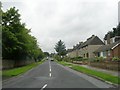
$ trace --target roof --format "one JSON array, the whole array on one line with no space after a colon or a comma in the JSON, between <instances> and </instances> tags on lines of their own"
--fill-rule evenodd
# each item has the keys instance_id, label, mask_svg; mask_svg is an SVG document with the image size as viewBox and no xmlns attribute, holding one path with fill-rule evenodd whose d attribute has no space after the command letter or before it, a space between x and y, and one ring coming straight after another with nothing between
<instances>
[{"instance_id":1,"label":"roof","mask_svg":"<svg viewBox=\"0 0 120 90\"><path fill-rule=\"evenodd\" d=\"M102 46L98 48L95 52L107 51L108 50L113 49L120 44L120 41L118 41L116 42L111 44L105 45Z\"/></svg>"},{"instance_id":2,"label":"roof","mask_svg":"<svg viewBox=\"0 0 120 90\"><path fill-rule=\"evenodd\" d=\"M78 44L72 48L74 49L72 50L80 49L78 48L82 46L81 45L83 44L83 42L79 42L79 44Z\"/></svg>"},{"instance_id":3,"label":"roof","mask_svg":"<svg viewBox=\"0 0 120 90\"><path fill-rule=\"evenodd\" d=\"M72 49L68 49L67 52L72 52L73 50L77 50L81 45L83 42L78 42L80 43L75 45L75 47L74 45Z\"/></svg>"},{"instance_id":4,"label":"roof","mask_svg":"<svg viewBox=\"0 0 120 90\"><path fill-rule=\"evenodd\" d=\"M84 42L79 48L79 49L88 45L104 45L104 44L101 39L94 35L91 36L91 37L87 39L88 40Z\"/></svg>"},{"instance_id":5,"label":"roof","mask_svg":"<svg viewBox=\"0 0 120 90\"><path fill-rule=\"evenodd\" d=\"M88 45L104 45L104 44L101 39L94 35L93 35L84 42L78 42L80 43L75 46L73 46L73 49L67 51L69 52L73 52L71 51L79 49Z\"/></svg>"},{"instance_id":6,"label":"roof","mask_svg":"<svg viewBox=\"0 0 120 90\"><path fill-rule=\"evenodd\" d=\"M68 53L73 51L73 49L68 49L67 52Z\"/></svg>"}]
</instances>

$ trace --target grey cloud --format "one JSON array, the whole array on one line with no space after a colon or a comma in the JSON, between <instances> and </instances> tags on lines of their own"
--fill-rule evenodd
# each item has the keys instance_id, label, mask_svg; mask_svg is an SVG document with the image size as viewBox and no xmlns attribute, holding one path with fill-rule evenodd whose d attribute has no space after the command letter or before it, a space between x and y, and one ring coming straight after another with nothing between
<instances>
[{"instance_id":1,"label":"grey cloud","mask_svg":"<svg viewBox=\"0 0 120 90\"><path fill-rule=\"evenodd\" d=\"M81 41L84 41L93 34L98 35L102 40L104 36L104 35L115 26L117 25L117 3L114 3L110 1L104 2L105 1L99 2L93 2L85 1L87 2L82 2L79 0L49 0L51 1L45 0L43 1L41 0L37 2L35 2L31 0L31 2L21 2L23 3L19 5L17 4L9 3L8 2L7 7L5 3L4 6L5 9L12 6L16 6L20 11L22 14L22 20L25 21L25 22L29 28L32 28L32 35L33 35L37 38L41 48L45 51L54 52L54 46L59 39L62 39L65 43L67 48L71 48L74 45ZM31 4L35 4L33 6L29 5Z\"/></svg>"}]
</instances>

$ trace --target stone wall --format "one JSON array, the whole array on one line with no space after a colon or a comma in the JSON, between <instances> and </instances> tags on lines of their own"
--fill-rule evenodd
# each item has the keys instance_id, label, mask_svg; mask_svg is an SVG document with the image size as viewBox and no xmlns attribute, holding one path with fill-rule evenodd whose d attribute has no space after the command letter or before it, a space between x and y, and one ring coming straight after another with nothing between
<instances>
[{"instance_id":1,"label":"stone wall","mask_svg":"<svg viewBox=\"0 0 120 90\"><path fill-rule=\"evenodd\" d=\"M114 70L118 71L119 70L120 72L120 65L119 67L120 63L120 62L114 62L116 61L112 62L114 61L103 61L105 62L101 61L103 62L90 62L89 65L95 67L102 68L103 69Z\"/></svg>"},{"instance_id":2,"label":"stone wall","mask_svg":"<svg viewBox=\"0 0 120 90\"><path fill-rule=\"evenodd\" d=\"M102 46L103 45L89 45L85 47L80 49L78 55L79 53L79 56L87 58L91 58L95 57L94 51L98 49L98 48ZM87 55L88 53L88 57Z\"/></svg>"},{"instance_id":3,"label":"stone wall","mask_svg":"<svg viewBox=\"0 0 120 90\"><path fill-rule=\"evenodd\" d=\"M79 50L75 50L73 51L68 53L68 57L72 58L77 57L78 51Z\"/></svg>"},{"instance_id":4,"label":"stone wall","mask_svg":"<svg viewBox=\"0 0 120 90\"><path fill-rule=\"evenodd\" d=\"M16 61L12 60L2 60L2 69L8 69L16 67L23 66L34 62L36 61L32 60L28 59L30 60L20 60Z\"/></svg>"},{"instance_id":5,"label":"stone wall","mask_svg":"<svg viewBox=\"0 0 120 90\"><path fill-rule=\"evenodd\" d=\"M89 58L94 58L95 56L94 51L98 49L98 48L102 46L103 45L89 45L87 49L87 51L89 54Z\"/></svg>"},{"instance_id":6,"label":"stone wall","mask_svg":"<svg viewBox=\"0 0 120 90\"><path fill-rule=\"evenodd\" d=\"M2 69L4 69L13 68L15 63L15 61L11 60L2 60Z\"/></svg>"}]
</instances>

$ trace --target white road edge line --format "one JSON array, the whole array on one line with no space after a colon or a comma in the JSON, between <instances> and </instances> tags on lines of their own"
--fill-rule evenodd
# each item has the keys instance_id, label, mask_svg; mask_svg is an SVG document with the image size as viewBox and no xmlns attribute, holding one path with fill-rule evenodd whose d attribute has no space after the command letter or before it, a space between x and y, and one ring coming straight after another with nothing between
<instances>
[{"instance_id":1,"label":"white road edge line","mask_svg":"<svg viewBox=\"0 0 120 90\"><path fill-rule=\"evenodd\" d=\"M46 84L40 89L42 90L47 87L47 84Z\"/></svg>"}]
</instances>

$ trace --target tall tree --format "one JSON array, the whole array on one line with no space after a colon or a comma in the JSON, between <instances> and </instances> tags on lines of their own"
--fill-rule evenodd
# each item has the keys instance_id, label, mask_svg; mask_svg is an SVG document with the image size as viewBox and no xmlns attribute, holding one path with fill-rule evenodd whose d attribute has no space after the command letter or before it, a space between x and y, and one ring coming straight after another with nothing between
<instances>
[{"instance_id":1,"label":"tall tree","mask_svg":"<svg viewBox=\"0 0 120 90\"><path fill-rule=\"evenodd\" d=\"M110 38L117 36L120 36L120 22L116 28L113 28L113 30L108 32L106 35L105 33L104 40L106 40L108 35L110 35Z\"/></svg>"},{"instance_id":2,"label":"tall tree","mask_svg":"<svg viewBox=\"0 0 120 90\"><path fill-rule=\"evenodd\" d=\"M38 58L43 57L43 53L41 49L39 47L37 43L37 41L35 37L30 35L30 30L25 27L25 23L21 23L20 14L18 13L18 9L14 9L16 8L14 7L12 8L11 8L5 12L3 12L2 17L2 53L3 59L21 60L24 59L24 61L27 57L31 58L34 58L35 60L35 62Z\"/></svg>"},{"instance_id":3,"label":"tall tree","mask_svg":"<svg viewBox=\"0 0 120 90\"><path fill-rule=\"evenodd\" d=\"M66 47L63 41L59 40L56 44L54 49L55 49L58 55L62 56L66 55Z\"/></svg>"},{"instance_id":4,"label":"tall tree","mask_svg":"<svg viewBox=\"0 0 120 90\"><path fill-rule=\"evenodd\" d=\"M44 52L45 57L48 57L50 55L49 52Z\"/></svg>"}]
</instances>

